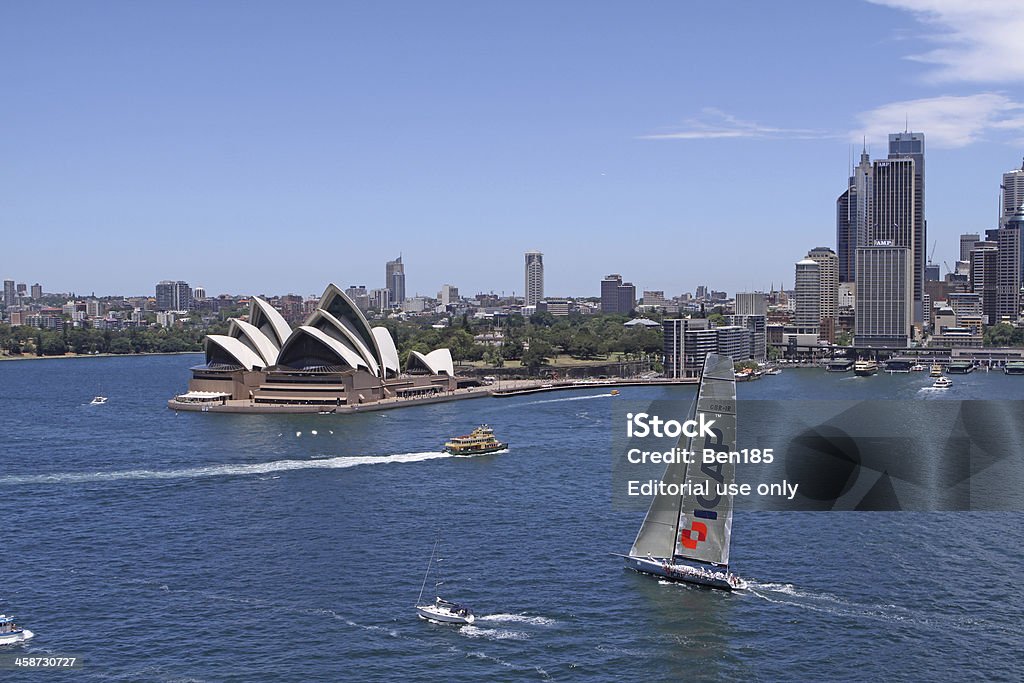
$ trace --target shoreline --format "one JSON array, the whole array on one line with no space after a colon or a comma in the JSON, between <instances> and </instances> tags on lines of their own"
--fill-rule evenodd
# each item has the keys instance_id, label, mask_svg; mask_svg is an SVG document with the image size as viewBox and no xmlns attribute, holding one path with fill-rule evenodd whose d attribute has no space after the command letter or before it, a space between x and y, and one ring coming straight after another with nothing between
<instances>
[{"instance_id":1,"label":"shoreline","mask_svg":"<svg viewBox=\"0 0 1024 683\"><path fill-rule=\"evenodd\" d=\"M54 360L96 358L123 358L153 356L186 355L203 354L203 351L182 351L178 352L152 352L121 354L108 353L94 354L67 354L61 355L41 356L25 354L18 356L5 355L0 355L0 361Z\"/></svg>"},{"instance_id":2,"label":"shoreline","mask_svg":"<svg viewBox=\"0 0 1024 683\"><path fill-rule=\"evenodd\" d=\"M597 382L578 381L555 383L545 380L510 380L518 385L500 390L492 386L458 389L446 394L405 398L389 398L367 404L333 406L310 404L255 404L247 399L238 400L230 399L222 403L182 403L173 398L167 401L167 408L176 411L243 414L349 414L394 409L411 406L481 398L502 398L557 391L595 389L613 389L617 387L642 386L693 386L699 383L696 378L674 379L661 378L645 380L623 379L604 380Z\"/></svg>"}]
</instances>

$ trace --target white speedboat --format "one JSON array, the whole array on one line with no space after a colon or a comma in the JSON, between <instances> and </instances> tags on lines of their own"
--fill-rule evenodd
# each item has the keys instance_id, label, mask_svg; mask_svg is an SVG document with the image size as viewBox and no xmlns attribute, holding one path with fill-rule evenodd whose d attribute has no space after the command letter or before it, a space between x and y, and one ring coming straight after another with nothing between
<instances>
[{"instance_id":1,"label":"white speedboat","mask_svg":"<svg viewBox=\"0 0 1024 683\"><path fill-rule=\"evenodd\" d=\"M416 608L418 616L423 619L444 623L471 624L476 620L470 608L436 597L433 604L418 604Z\"/></svg>"},{"instance_id":2,"label":"white speedboat","mask_svg":"<svg viewBox=\"0 0 1024 683\"><path fill-rule=\"evenodd\" d=\"M949 388L954 383L950 379L944 376L939 376L933 384L933 388L944 389Z\"/></svg>"},{"instance_id":3,"label":"white speedboat","mask_svg":"<svg viewBox=\"0 0 1024 683\"><path fill-rule=\"evenodd\" d=\"M32 632L17 625L13 616L9 616L0 614L0 645L5 645L25 641L35 636Z\"/></svg>"},{"instance_id":4,"label":"white speedboat","mask_svg":"<svg viewBox=\"0 0 1024 683\"><path fill-rule=\"evenodd\" d=\"M107 403L108 398L103 396L96 396L91 400L90 405L102 405Z\"/></svg>"}]
</instances>

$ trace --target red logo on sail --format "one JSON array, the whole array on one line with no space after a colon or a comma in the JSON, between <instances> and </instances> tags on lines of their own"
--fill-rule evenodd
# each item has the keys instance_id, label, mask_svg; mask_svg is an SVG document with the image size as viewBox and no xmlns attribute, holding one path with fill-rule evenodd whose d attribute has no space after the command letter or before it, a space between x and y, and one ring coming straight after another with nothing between
<instances>
[{"instance_id":1,"label":"red logo on sail","mask_svg":"<svg viewBox=\"0 0 1024 683\"><path fill-rule=\"evenodd\" d=\"M707 528L705 524L697 521L692 521L690 529L682 529L680 536L680 542L686 549L696 549L698 543L705 541L707 537Z\"/></svg>"}]
</instances>

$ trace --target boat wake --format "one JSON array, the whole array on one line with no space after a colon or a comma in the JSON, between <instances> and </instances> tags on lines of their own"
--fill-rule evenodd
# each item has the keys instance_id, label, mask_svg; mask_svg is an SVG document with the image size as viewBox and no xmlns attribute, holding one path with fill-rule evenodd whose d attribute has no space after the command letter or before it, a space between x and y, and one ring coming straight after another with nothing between
<instances>
[{"instance_id":1,"label":"boat wake","mask_svg":"<svg viewBox=\"0 0 1024 683\"><path fill-rule=\"evenodd\" d=\"M554 399L536 400L520 404L521 406L554 403L597 399L602 398L608 398L614 395L610 393L605 393L603 394L569 397Z\"/></svg>"},{"instance_id":2,"label":"boat wake","mask_svg":"<svg viewBox=\"0 0 1024 683\"><path fill-rule=\"evenodd\" d=\"M492 615L476 616L476 622L515 623L521 623L540 626L545 626L555 624L555 620L550 618L539 616L532 616L521 614L496 614Z\"/></svg>"},{"instance_id":3,"label":"boat wake","mask_svg":"<svg viewBox=\"0 0 1024 683\"><path fill-rule=\"evenodd\" d=\"M44 474L14 475L0 477L0 485L49 484L69 484L129 480L160 480L189 479L211 477L264 475L277 472L313 469L343 469L357 466L420 462L433 459L453 457L445 452L425 452L375 456L342 456L303 460L281 460L268 462L209 465L177 469L157 470L140 469L103 472L71 472Z\"/></svg>"},{"instance_id":4,"label":"boat wake","mask_svg":"<svg viewBox=\"0 0 1024 683\"><path fill-rule=\"evenodd\" d=\"M530 637L528 633L506 629L484 628L472 625L464 625L459 630L460 634L470 638L482 638L490 640L525 640Z\"/></svg>"},{"instance_id":5,"label":"boat wake","mask_svg":"<svg viewBox=\"0 0 1024 683\"><path fill-rule=\"evenodd\" d=\"M945 630L950 628L959 629L977 629L981 623L977 620L948 614L927 614L918 609L913 609L894 604L881 603L875 604L857 602L825 591L812 591L800 589L790 583L765 583L749 580L749 594L775 604L786 605L821 613L850 618L860 618L892 622L904 622L918 626Z\"/></svg>"}]
</instances>

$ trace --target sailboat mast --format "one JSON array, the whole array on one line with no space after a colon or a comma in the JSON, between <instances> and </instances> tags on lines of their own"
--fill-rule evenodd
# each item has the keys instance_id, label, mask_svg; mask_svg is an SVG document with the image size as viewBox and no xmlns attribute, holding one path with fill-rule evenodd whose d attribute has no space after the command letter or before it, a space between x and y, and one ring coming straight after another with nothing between
<instances>
[{"instance_id":1,"label":"sailboat mast","mask_svg":"<svg viewBox=\"0 0 1024 683\"><path fill-rule=\"evenodd\" d=\"M422 600L422 596L425 589L425 585L429 574L440 538L438 537L435 541L424 577L416 604L419 605Z\"/></svg>"}]
</instances>

